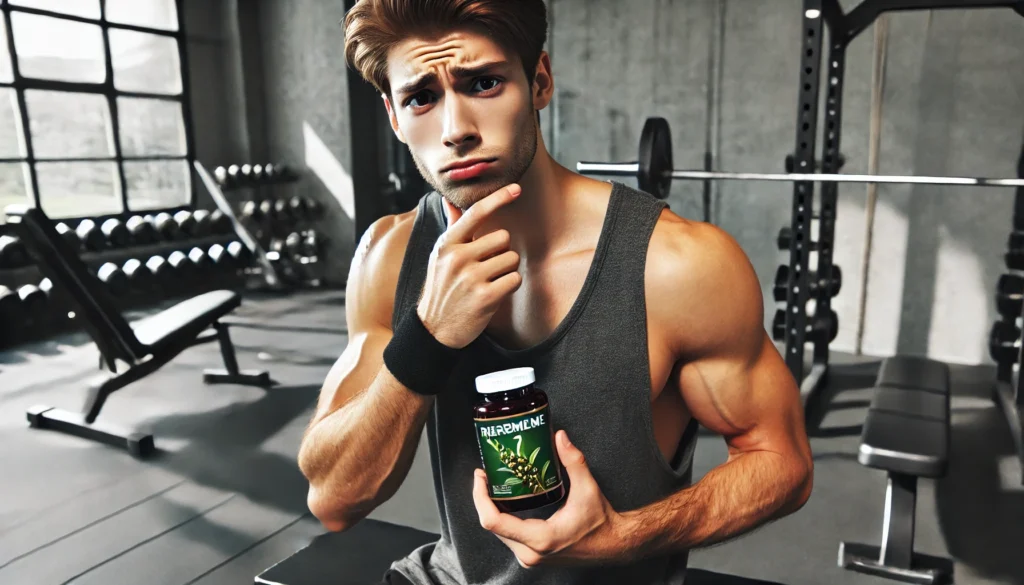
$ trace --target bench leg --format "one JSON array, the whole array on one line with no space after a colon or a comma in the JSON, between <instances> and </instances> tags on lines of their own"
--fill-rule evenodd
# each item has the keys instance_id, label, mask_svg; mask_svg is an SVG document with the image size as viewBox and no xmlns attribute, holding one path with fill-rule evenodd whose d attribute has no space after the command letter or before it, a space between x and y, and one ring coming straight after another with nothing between
<instances>
[{"instance_id":1,"label":"bench leg","mask_svg":"<svg viewBox=\"0 0 1024 585\"><path fill-rule=\"evenodd\" d=\"M913 552L915 521L917 477L891 472L888 479L881 546L841 542L839 550L839 566L849 570L910 583L925 585L940 585L950 582L953 570L952 562L948 559Z\"/></svg>"},{"instance_id":2,"label":"bench leg","mask_svg":"<svg viewBox=\"0 0 1024 585\"><path fill-rule=\"evenodd\" d=\"M204 382L208 384L227 383L257 386L270 386L270 379L268 371L239 370L234 347L229 334L229 327L225 324L218 322L213 325L216 330L225 369L221 370L204 370Z\"/></svg>"}]
</instances>

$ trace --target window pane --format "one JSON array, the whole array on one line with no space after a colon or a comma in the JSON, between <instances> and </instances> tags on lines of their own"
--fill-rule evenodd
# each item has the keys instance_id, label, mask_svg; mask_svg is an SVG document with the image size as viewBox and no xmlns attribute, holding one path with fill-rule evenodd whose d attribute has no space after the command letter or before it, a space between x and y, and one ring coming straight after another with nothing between
<instances>
[{"instance_id":1,"label":"window pane","mask_svg":"<svg viewBox=\"0 0 1024 585\"><path fill-rule=\"evenodd\" d=\"M87 157L114 156L110 137L110 116L106 97L101 95L53 91L27 90L25 94L34 153L38 158Z\"/></svg>"},{"instance_id":2,"label":"window pane","mask_svg":"<svg viewBox=\"0 0 1024 585\"><path fill-rule=\"evenodd\" d=\"M90 18L100 19L100 11L99 0L10 0L12 5L22 6Z\"/></svg>"},{"instance_id":3,"label":"window pane","mask_svg":"<svg viewBox=\"0 0 1024 585\"><path fill-rule=\"evenodd\" d=\"M28 194L27 165L22 163L0 163L0 225L6 222L6 214L2 212L7 205L21 203L31 204L31 199Z\"/></svg>"},{"instance_id":4,"label":"window pane","mask_svg":"<svg viewBox=\"0 0 1024 585\"><path fill-rule=\"evenodd\" d=\"M119 181L115 164L106 162L43 163L36 163L40 203L44 211L52 217L72 217L119 213L123 210L118 187Z\"/></svg>"},{"instance_id":5,"label":"window pane","mask_svg":"<svg viewBox=\"0 0 1024 585\"><path fill-rule=\"evenodd\" d=\"M0 82L9 82L13 81L13 75L6 36L6 19L4 13L0 12Z\"/></svg>"},{"instance_id":6,"label":"window pane","mask_svg":"<svg viewBox=\"0 0 1024 585\"><path fill-rule=\"evenodd\" d=\"M15 12L11 15L17 56L22 76L76 82L102 83L106 79L104 48L102 33L99 26L55 18Z\"/></svg>"},{"instance_id":7,"label":"window pane","mask_svg":"<svg viewBox=\"0 0 1024 585\"><path fill-rule=\"evenodd\" d=\"M126 30L110 29L109 34L114 73L115 86L118 90L170 94L182 93L177 42L174 38Z\"/></svg>"},{"instance_id":8,"label":"window pane","mask_svg":"<svg viewBox=\"0 0 1024 585\"><path fill-rule=\"evenodd\" d=\"M185 205L191 203L191 178L186 161L125 161L123 164L128 192L129 206L132 210L155 209Z\"/></svg>"},{"instance_id":9,"label":"window pane","mask_svg":"<svg viewBox=\"0 0 1024 585\"><path fill-rule=\"evenodd\" d=\"M144 2L139 0L106 0L106 17L109 22L127 24L169 30L177 30L178 26L175 0L149 0Z\"/></svg>"},{"instance_id":10,"label":"window pane","mask_svg":"<svg viewBox=\"0 0 1024 585\"><path fill-rule=\"evenodd\" d=\"M167 155L183 155L187 154L181 103L163 100L132 98L118 98L118 115L120 122L120 132L122 153L126 156Z\"/></svg>"},{"instance_id":11,"label":"window pane","mask_svg":"<svg viewBox=\"0 0 1024 585\"><path fill-rule=\"evenodd\" d=\"M18 112L18 105L15 90L8 88L0 88L0 158L19 158L25 155L22 137L20 116Z\"/></svg>"}]
</instances>

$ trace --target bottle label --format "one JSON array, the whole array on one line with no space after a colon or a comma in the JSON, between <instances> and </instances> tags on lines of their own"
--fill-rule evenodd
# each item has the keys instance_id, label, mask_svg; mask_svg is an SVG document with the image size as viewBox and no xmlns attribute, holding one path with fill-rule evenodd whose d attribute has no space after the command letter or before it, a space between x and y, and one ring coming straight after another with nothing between
<instances>
[{"instance_id":1,"label":"bottle label","mask_svg":"<svg viewBox=\"0 0 1024 585\"><path fill-rule=\"evenodd\" d=\"M553 449L553 434L549 425L549 411L547 404L531 412L502 418L474 419L483 466L488 478L491 499L509 500L533 496L558 488L561 483L558 462Z\"/></svg>"}]
</instances>

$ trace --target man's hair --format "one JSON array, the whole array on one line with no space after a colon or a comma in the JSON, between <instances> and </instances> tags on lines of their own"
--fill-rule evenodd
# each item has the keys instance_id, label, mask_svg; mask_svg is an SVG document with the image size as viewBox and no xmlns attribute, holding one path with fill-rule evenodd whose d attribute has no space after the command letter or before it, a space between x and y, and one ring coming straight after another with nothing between
<instances>
[{"instance_id":1,"label":"man's hair","mask_svg":"<svg viewBox=\"0 0 1024 585\"><path fill-rule=\"evenodd\" d=\"M346 63L357 71L381 93L390 97L391 89L387 75L389 49L414 34L432 35L443 34L454 29L471 29L485 34L506 50L516 53L521 60L528 82L532 84L537 65L547 36L547 17L544 0L358 0L346 16L344 23Z\"/></svg>"}]
</instances>

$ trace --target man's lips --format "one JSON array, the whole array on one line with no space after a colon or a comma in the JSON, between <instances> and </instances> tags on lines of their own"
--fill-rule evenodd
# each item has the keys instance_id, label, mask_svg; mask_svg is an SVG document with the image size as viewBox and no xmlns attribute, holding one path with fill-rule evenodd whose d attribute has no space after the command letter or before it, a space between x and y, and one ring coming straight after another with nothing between
<instances>
[{"instance_id":1,"label":"man's lips","mask_svg":"<svg viewBox=\"0 0 1024 585\"><path fill-rule=\"evenodd\" d=\"M452 180L466 180L478 176L489 168L496 159L472 159L465 161L461 161L448 166L441 172L447 173Z\"/></svg>"}]
</instances>

